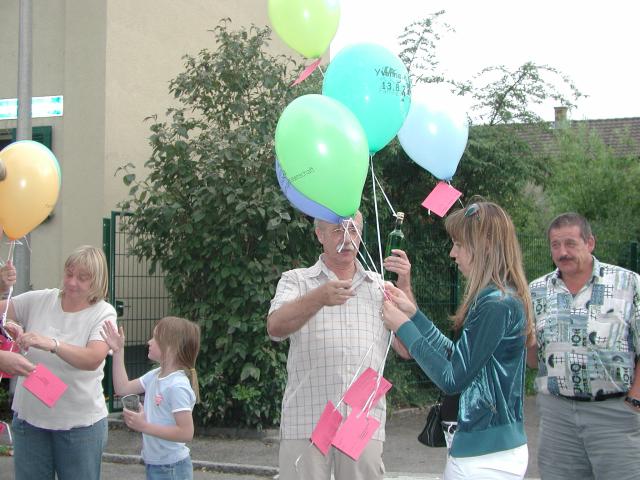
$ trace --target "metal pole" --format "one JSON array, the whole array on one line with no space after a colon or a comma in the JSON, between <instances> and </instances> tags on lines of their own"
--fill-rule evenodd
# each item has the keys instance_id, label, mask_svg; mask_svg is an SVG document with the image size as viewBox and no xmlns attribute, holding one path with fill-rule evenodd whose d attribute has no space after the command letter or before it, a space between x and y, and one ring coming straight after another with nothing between
<instances>
[{"instance_id":1,"label":"metal pole","mask_svg":"<svg viewBox=\"0 0 640 480\"><path fill-rule=\"evenodd\" d=\"M31 140L32 136L31 108L32 100L32 0L20 0L19 17L18 88L18 112L16 140ZM29 246L30 234L22 240L22 245L18 245L14 253L14 262L17 272L17 282L14 287L14 293L18 294L30 290L30 255Z\"/></svg>"}]
</instances>

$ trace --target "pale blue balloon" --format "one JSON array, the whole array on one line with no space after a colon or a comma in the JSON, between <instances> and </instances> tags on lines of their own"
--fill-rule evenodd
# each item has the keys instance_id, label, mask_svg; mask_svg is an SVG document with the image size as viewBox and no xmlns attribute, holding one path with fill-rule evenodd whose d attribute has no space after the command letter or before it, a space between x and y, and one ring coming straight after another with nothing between
<instances>
[{"instance_id":1,"label":"pale blue balloon","mask_svg":"<svg viewBox=\"0 0 640 480\"><path fill-rule=\"evenodd\" d=\"M461 111L457 105L454 97L436 89L431 90L431 99L429 87L420 87L420 93L414 88L411 108L407 117L398 134L399 141L404 150L411 159L439 179L444 180L450 180L456 171L467 144L469 127L466 113Z\"/></svg>"},{"instance_id":2,"label":"pale blue balloon","mask_svg":"<svg viewBox=\"0 0 640 480\"><path fill-rule=\"evenodd\" d=\"M323 94L339 101L350 109L355 115L366 133L370 154L374 154L388 144L398 132L408 114L411 102L410 81L406 67L398 57L383 46L370 43L359 43L344 48L334 57L326 71L323 83Z\"/></svg>"},{"instance_id":3,"label":"pale blue balloon","mask_svg":"<svg viewBox=\"0 0 640 480\"><path fill-rule=\"evenodd\" d=\"M275 168L278 182L283 193L293 206L307 215L334 224L341 224L347 217L341 217L329 209L310 199L296 189L287 178L276 157Z\"/></svg>"}]
</instances>

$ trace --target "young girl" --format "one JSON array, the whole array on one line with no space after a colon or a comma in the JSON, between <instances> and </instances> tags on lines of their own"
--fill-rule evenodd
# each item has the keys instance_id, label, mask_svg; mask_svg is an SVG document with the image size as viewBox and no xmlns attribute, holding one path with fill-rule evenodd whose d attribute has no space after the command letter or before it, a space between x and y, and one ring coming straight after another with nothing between
<instances>
[{"instance_id":1,"label":"young girl","mask_svg":"<svg viewBox=\"0 0 640 480\"><path fill-rule=\"evenodd\" d=\"M151 480L169 478L192 480L193 470L189 450L184 443L192 440L194 432L192 410L200 395L195 368L195 363L200 347L200 330L198 325L185 319L176 317L164 317L157 324L149 343L149 358L161 365L137 379L129 381L124 362L125 333L121 326L117 332L114 325L107 321L100 335L113 351L113 381L116 394L120 396L144 393L144 407L137 412L124 409L123 414L126 426L143 434L142 456L146 466L146 477Z\"/></svg>"}]
</instances>

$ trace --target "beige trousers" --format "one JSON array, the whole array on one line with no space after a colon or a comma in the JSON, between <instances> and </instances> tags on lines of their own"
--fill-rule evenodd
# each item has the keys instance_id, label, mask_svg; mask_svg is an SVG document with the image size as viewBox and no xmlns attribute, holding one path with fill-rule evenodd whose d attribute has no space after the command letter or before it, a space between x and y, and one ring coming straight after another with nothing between
<instances>
[{"instance_id":1,"label":"beige trousers","mask_svg":"<svg viewBox=\"0 0 640 480\"><path fill-rule=\"evenodd\" d=\"M382 480L384 473L384 465L382 460L383 442L372 439L365 448L357 462L335 448L331 447L326 457L313 445L307 440L280 440L279 465L280 473L279 480L331 480L332 469L335 480Z\"/></svg>"}]
</instances>

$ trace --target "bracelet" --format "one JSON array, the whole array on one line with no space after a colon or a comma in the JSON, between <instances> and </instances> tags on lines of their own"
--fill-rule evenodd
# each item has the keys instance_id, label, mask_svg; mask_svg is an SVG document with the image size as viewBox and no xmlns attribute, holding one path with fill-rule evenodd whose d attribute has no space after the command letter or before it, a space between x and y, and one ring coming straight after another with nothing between
<instances>
[{"instance_id":1,"label":"bracelet","mask_svg":"<svg viewBox=\"0 0 640 480\"><path fill-rule=\"evenodd\" d=\"M57 354L58 349L60 344L57 338L53 337L52 336L52 340L53 340L55 345L54 346L50 351L50 353Z\"/></svg>"},{"instance_id":2,"label":"bracelet","mask_svg":"<svg viewBox=\"0 0 640 480\"><path fill-rule=\"evenodd\" d=\"M625 396L625 401L631 405L636 408L640 408L640 400L629 396Z\"/></svg>"}]
</instances>

